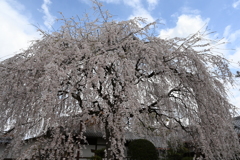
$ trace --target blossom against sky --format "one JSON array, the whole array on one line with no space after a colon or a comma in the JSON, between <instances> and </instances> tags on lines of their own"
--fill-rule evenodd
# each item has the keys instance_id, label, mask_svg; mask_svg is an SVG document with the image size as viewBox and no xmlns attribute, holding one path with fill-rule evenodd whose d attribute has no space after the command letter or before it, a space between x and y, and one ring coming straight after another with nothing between
<instances>
[{"instance_id":1,"label":"blossom against sky","mask_svg":"<svg viewBox=\"0 0 240 160\"><path fill-rule=\"evenodd\" d=\"M240 17L240 0L211 0L207 1L197 0L183 0L179 1L173 0L100 0L108 11L114 15L114 19L119 20L126 20L135 17L142 17L147 18L149 23L158 19L161 23L157 29L157 34L163 38L169 38L177 36L187 36L207 27L212 31L216 31L208 38L223 38L230 43L229 44L222 46L222 53L225 57L233 62L230 67L233 71L240 70L236 62L240 61L240 25L239 21ZM55 30L59 27L57 22L54 20L57 18L61 18L60 12L62 12L65 17L69 18L79 15L80 18L82 15L91 11L91 0L73 0L69 1L65 0L0 0L0 61L9 57L17 53L19 53L20 49L26 49L30 41L40 37L37 28L50 31L50 32ZM235 105L240 108L240 92L235 88L230 95L231 102ZM236 88L240 88L240 83Z\"/></svg>"}]
</instances>

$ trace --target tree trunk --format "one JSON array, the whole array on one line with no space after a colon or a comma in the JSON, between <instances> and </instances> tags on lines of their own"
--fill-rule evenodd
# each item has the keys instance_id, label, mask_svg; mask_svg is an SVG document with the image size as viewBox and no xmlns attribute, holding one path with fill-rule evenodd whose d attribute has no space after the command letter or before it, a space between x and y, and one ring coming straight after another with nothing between
<instances>
[{"instance_id":1,"label":"tree trunk","mask_svg":"<svg viewBox=\"0 0 240 160\"><path fill-rule=\"evenodd\" d=\"M112 137L111 136L111 132L108 126L108 122L106 120L105 127L106 141L107 141L106 144L106 152L105 156L106 154L106 159L109 160L113 160L114 156L113 158L113 154L111 148L111 141L110 141Z\"/></svg>"},{"instance_id":2,"label":"tree trunk","mask_svg":"<svg viewBox=\"0 0 240 160\"><path fill-rule=\"evenodd\" d=\"M123 156L122 149L120 148L124 147L124 143L123 138L116 137L114 134L114 129L109 127L108 123L106 120L105 126L106 142L107 140L106 145L106 159L109 160L123 160ZM120 129L116 132L121 132L123 131L119 128L117 129ZM118 133L123 136L121 136L121 137L125 136L123 134L125 133ZM114 147L114 151L112 150ZM112 142L115 141L115 143Z\"/></svg>"}]
</instances>

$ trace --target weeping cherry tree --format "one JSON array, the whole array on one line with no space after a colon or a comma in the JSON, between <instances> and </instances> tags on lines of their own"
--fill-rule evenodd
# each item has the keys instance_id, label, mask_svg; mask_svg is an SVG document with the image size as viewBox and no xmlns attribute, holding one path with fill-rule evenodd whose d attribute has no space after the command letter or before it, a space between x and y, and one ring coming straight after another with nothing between
<instances>
[{"instance_id":1,"label":"weeping cherry tree","mask_svg":"<svg viewBox=\"0 0 240 160\"><path fill-rule=\"evenodd\" d=\"M157 23L147 24L144 18L136 18L125 21L114 21L109 14L102 11L100 3L94 2L101 16L92 21L88 16L81 19L61 19L64 24L55 32L50 33L40 30L42 38L36 41L26 50L0 63L0 130L2 134L11 134L13 138L12 143L8 145L20 159L36 155L40 152L26 151L21 151L21 147L27 138L47 134L51 129L51 138L42 139L37 144L41 149L41 156L46 159L51 159L64 156L71 159L75 158L84 145L80 142L86 138L83 134L88 126L89 121L99 126L103 132L107 147L105 154L108 160L120 160L124 159L125 141L125 135L127 131L141 135L158 136L167 141L178 139L183 132L193 142L196 152L201 152L205 159L234 159L238 157L239 147L238 138L233 128L232 122L232 112L234 108L228 101L224 83L233 83L233 77L228 67L228 62L225 58L211 52L220 41L206 39L208 33L204 31L189 36L170 39L162 39L152 33Z\"/></svg>"}]
</instances>

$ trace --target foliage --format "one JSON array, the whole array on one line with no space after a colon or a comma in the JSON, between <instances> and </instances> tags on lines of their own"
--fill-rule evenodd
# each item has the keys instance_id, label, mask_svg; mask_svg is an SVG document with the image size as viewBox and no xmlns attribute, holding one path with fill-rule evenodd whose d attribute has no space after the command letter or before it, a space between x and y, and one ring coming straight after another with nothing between
<instances>
[{"instance_id":1,"label":"foliage","mask_svg":"<svg viewBox=\"0 0 240 160\"><path fill-rule=\"evenodd\" d=\"M88 160L102 160L102 158L101 157L96 155L97 156L93 156Z\"/></svg>"},{"instance_id":2,"label":"foliage","mask_svg":"<svg viewBox=\"0 0 240 160\"><path fill-rule=\"evenodd\" d=\"M93 156L89 159L92 160L102 160L102 158L106 157L104 156L105 152L104 153L105 148L101 148L103 149L96 150L94 151L95 155L96 156Z\"/></svg>"},{"instance_id":3,"label":"foliage","mask_svg":"<svg viewBox=\"0 0 240 160\"><path fill-rule=\"evenodd\" d=\"M177 148L173 146L169 145L169 149L167 150L166 157L165 156L164 160L193 160L193 155L191 155L189 148L188 148L185 146L183 145L185 144L181 145L179 143L179 147L178 145Z\"/></svg>"},{"instance_id":4,"label":"foliage","mask_svg":"<svg viewBox=\"0 0 240 160\"><path fill-rule=\"evenodd\" d=\"M128 154L131 158L131 160L158 160L158 153L155 146L149 141L145 139L138 139L130 142L128 149Z\"/></svg>"},{"instance_id":5,"label":"foliage","mask_svg":"<svg viewBox=\"0 0 240 160\"><path fill-rule=\"evenodd\" d=\"M104 156L105 154L104 150L105 152L105 148L101 148L103 149L96 150L95 153L96 155L102 158L106 157Z\"/></svg>"},{"instance_id":6,"label":"foliage","mask_svg":"<svg viewBox=\"0 0 240 160\"><path fill-rule=\"evenodd\" d=\"M107 141L106 159L123 159L125 146L125 134L127 130L134 133L147 136L151 134L155 134L166 140L178 137L187 137L207 155L206 159L234 159L236 152L240 150L237 136L233 129L231 121L231 112L234 108L228 101L223 83L233 83L233 78L228 66L229 62L224 58L211 52L213 48L218 45L219 41L206 39L207 32L197 33L185 38L162 39L152 33L157 23L146 24L144 19L136 18L125 21L114 21L107 12L102 11L100 2L94 1L101 16L92 21L87 15L81 19L61 19L64 24L56 32L50 33L40 30L42 38L31 45L28 49L17 55L0 63L0 131L5 135L9 134L15 138L10 145L13 149L16 156L23 158L35 153L30 151L26 153L21 153L21 146L24 145L23 138L43 135L50 129L54 128L50 138L40 140L46 150L53 150L52 154L60 159L62 153L66 153L70 159L76 156L77 152L81 150L82 146L80 142L86 139L82 133L86 131L87 123L92 122L99 125Z\"/></svg>"}]
</instances>

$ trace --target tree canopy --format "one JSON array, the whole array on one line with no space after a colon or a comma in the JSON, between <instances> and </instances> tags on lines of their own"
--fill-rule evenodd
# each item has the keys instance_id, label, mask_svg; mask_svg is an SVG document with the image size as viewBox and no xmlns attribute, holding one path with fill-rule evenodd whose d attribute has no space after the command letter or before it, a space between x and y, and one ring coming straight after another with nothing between
<instances>
[{"instance_id":1,"label":"tree canopy","mask_svg":"<svg viewBox=\"0 0 240 160\"><path fill-rule=\"evenodd\" d=\"M224 58L211 52L213 48L219 42L204 39L209 32L201 32L185 37L169 39L161 39L152 32L157 23L146 24L144 19L136 18L125 21L114 21L109 14L102 11L101 4L95 2L100 14L98 18L92 21L89 17L79 18L61 19L65 23L55 32L50 33L40 30L42 38L36 41L26 50L0 63L0 129L4 134L11 133L16 143L11 143L20 158L30 154L18 152L23 139L45 133L50 128L55 128L59 126L65 128L65 134L69 137L75 133L73 129L77 128L81 131L76 134L79 139L84 139L83 133L86 129L86 121L94 121L105 131L104 136L107 141L107 149L106 154L108 159L123 159L124 155L125 132L129 131L134 133L159 136L166 140L179 138L183 132L195 144L196 150L202 152L206 159L235 159L239 150L239 142L232 125L232 116L231 111L235 108L228 102L226 92L223 83L233 83L233 77L228 67L228 61ZM69 153L67 157L75 157L77 152L73 152L73 139L69 138L62 149L57 146L61 140L61 133L56 131L49 145L45 145L43 149L55 149L59 151L63 150ZM78 142L79 151L82 146Z\"/></svg>"}]
</instances>

